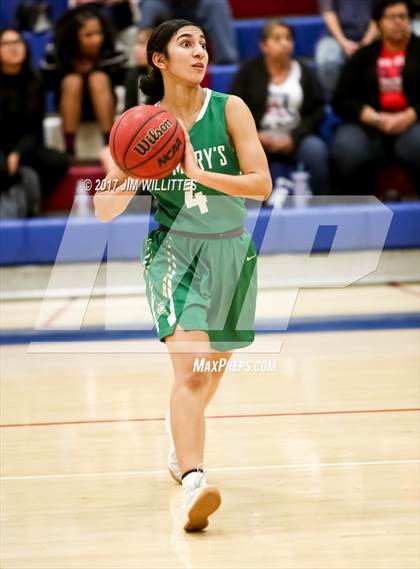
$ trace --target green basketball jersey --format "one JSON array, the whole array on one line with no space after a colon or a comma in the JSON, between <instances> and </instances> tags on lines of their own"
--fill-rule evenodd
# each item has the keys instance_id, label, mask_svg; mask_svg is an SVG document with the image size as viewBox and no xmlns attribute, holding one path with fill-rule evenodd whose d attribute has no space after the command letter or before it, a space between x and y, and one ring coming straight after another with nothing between
<instances>
[{"instance_id":1,"label":"green basketball jersey","mask_svg":"<svg viewBox=\"0 0 420 569\"><path fill-rule=\"evenodd\" d=\"M181 231L207 233L215 233L227 231L241 226L247 212L242 198L229 196L220 192L197 183L185 176L180 165L171 174L160 180L147 180L143 182L144 188L149 190L157 202L156 220L161 224ZM240 168L235 150L228 138L225 115L225 106L228 95L207 89L205 100L201 111L190 131L190 139L196 155L199 167L207 171L236 175L240 175Z\"/></svg>"}]
</instances>

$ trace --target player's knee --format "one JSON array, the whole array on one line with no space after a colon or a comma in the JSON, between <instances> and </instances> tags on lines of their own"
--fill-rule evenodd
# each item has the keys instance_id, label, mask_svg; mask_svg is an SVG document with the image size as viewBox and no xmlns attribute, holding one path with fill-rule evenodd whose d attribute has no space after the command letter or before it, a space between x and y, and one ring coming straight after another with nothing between
<instances>
[{"instance_id":1,"label":"player's knee","mask_svg":"<svg viewBox=\"0 0 420 569\"><path fill-rule=\"evenodd\" d=\"M192 370L183 374L179 379L179 383L181 383L183 387L191 391L198 392L207 390L209 385L210 378L210 374L207 372L200 372Z\"/></svg>"}]
</instances>

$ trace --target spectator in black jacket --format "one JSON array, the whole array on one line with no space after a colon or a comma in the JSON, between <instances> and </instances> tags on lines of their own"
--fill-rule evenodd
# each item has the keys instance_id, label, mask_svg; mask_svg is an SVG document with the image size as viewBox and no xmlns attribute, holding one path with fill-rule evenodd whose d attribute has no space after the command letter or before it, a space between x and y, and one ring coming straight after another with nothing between
<instances>
[{"instance_id":1,"label":"spectator in black jacket","mask_svg":"<svg viewBox=\"0 0 420 569\"><path fill-rule=\"evenodd\" d=\"M140 89L139 86L140 79L149 72L149 69L147 61L147 44L152 32L152 28L146 28L138 31L136 43L133 50L136 65L127 70L124 83L125 85L125 110L141 104L145 104L146 98Z\"/></svg>"},{"instance_id":2,"label":"spectator in black jacket","mask_svg":"<svg viewBox=\"0 0 420 569\"><path fill-rule=\"evenodd\" d=\"M395 156L409 167L417 193L420 189L420 40L410 33L409 3L401 0L381 0L376 4L373 14L381 33L381 40L358 50L343 68L333 100L333 109L346 122L338 128L332 146L332 157L337 179L337 185L343 192L373 194L375 190L375 180L378 168Z\"/></svg>"},{"instance_id":3,"label":"spectator in black jacket","mask_svg":"<svg viewBox=\"0 0 420 569\"><path fill-rule=\"evenodd\" d=\"M75 136L81 120L96 120L103 131L104 143L108 145L109 135L115 117L116 99L113 86L124 83L124 70L123 66L127 59L125 53L116 49L110 27L99 9L92 5L82 5L67 12L57 23L55 30L54 45L48 46L45 58L41 63L41 68L44 72L48 88L56 90L63 127L67 152L74 156L74 144Z\"/></svg>"},{"instance_id":4,"label":"spectator in black jacket","mask_svg":"<svg viewBox=\"0 0 420 569\"><path fill-rule=\"evenodd\" d=\"M2 185L13 183L13 178L21 166L31 167L38 175L40 179L42 192L47 195L64 175L67 169L67 159L64 153L45 147L43 143L43 126L45 98L44 88L41 79L32 69L27 45L19 32L10 28L6 28L0 31L0 176Z\"/></svg>"},{"instance_id":5,"label":"spectator in black jacket","mask_svg":"<svg viewBox=\"0 0 420 569\"><path fill-rule=\"evenodd\" d=\"M318 128L324 116L324 104L321 88L316 78L304 64L292 58L294 44L291 28L279 19L268 20L261 32L260 46L263 56L244 63L234 79L230 92L239 96L247 103L255 119L261 142L266 151L269 162L278 161L303 164L310 175L311 190L318 195L329 193L329 154L327 146L317 134Z\"/></svg>"}]
</instances>

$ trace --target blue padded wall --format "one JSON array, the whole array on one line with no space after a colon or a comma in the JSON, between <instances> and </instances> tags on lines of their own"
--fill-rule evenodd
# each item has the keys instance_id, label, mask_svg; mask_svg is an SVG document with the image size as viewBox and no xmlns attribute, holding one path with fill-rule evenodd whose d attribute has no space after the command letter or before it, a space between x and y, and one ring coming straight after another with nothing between
<instances>
[{"instance_id":1,"label":"blue padded wall","mask_svg":"<svg viewBox=\"0 0 420 569\"><path fill-rule=\"evenodd\" d=\"M229 93L231 84L234 76L238 69L238 65L211 65L209 68L210 88L216 91L225 93Z\"/></svg>"},{"instance_id":2,"label":"blue padded wall","mask_svg":"<svg viewBox=\"0 0 420 569\"><path fill-rule=\"evenodd\" d=\"M334 250L353 250L374 249L381 246L381 228L387 228L392 216L392 221L385 243L385 248L407 248L420 247L420 202L387 205L389 209L375 205L353 205L319 206L304 208L273 210L269 208L249 210L245 225L251 232L256 224L254 235L257 245L263 243L260 252L266 254L290 252L329 251L334 237ZM32 220L0 221L0 265L64 262L94 261L102 258L107 246L107 258L115 260L138 259L142 240L154 223L147 214L121 216L109 224L102 224L93 217L81 218L49 218ZM336 233L330 229L318 231L319 227L328 228L339 227ZM269 220L268 231L263 241L264 234ZM339 230L346 227L346 231Z\"/></svg>"},{"instance_id":3,"label":"blue padded wall","mask_svg":"<svg viewBox=\"0 0 420 569\"><path fill-rule=\"evenodd\" d=\"M321 16L298 16L294 17L285 17L281 19L291 27L294 35L295 48L294 52L296 57L313 57L314 53L314 48L317 41L326 30L323 20ZM241 59L254 57L260 54L259 45L259 40L260 32L266 20L262 19L252 19L248 20L236 20L235 27Z\"/></svg>"},{"instance_id":4,"label":"blue padded wall","mask_svg":"<svg viewBox=\"0 0 420 569\"><path fill-rule=\"evenodd\" d=\"M51 41L52 37L52 33L50 32L35 33L29 32L24 32L23 35L29 46L30 46L30 50L32 59L32 63L35 68L38 68L41 60L43 57L47 44Z\"/></svg>"},{"instance_id":5,"label":"blue padded wall","mask_svg":"<svg viewBox=\"0 0 420 569\"><path fill-rule=\"evenodd\" d=\"M24 1L22 0L0 0L0 27L11 26L15 26L16 22L15 17L17 6ZM52 17L54 23L68 8L68 0L50 0L49 3L51 7Z\"/></svg>"}]
</instances>

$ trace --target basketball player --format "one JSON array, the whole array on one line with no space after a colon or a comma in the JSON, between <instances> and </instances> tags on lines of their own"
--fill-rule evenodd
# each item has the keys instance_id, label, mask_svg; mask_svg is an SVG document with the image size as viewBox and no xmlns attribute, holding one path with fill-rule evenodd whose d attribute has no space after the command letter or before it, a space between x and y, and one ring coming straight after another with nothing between
<instances>
[{"instance_id":1,"label":"basketball player","mask_svg":"<svg viewBox=\"0 0 420 569\"><path fill-rule=\"evenodd\" d=\"M156 219L161 226L147 237L143 246L143 260L148 299L160 339L166 343L172 362L174 374L170 405L170 418L166 419L171 443L168 466L172 475L183 487L182 525L185 531L197 531L207 527L209 516L220 506L221 498L218 489L207 484L202 467L205 437L205 409L215 394L223 373L221 362L229 360L233 348L247 346L253 342L256 293L256 252L251 237L242 227L246 212L243 198L266 200L271 191L271 180L265 155L250 110L240 98L219 93L201 87L208 61L205 36L199 27L187 20L169 20L157 27L148 41L148 62L153 70L140 84L150 104L157 104L177 117L185 127L186 147L182 164L163 180L148 181L148 188L157 200ZM134 194L125 191L124 185L127 175L115 167L106 178L119 180L117 191L97 193L95 197L95 212L100 221L109 221L124 211Z\"/></svg>"}]
</instances>

